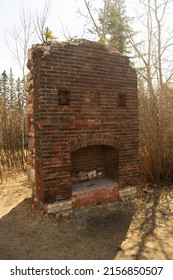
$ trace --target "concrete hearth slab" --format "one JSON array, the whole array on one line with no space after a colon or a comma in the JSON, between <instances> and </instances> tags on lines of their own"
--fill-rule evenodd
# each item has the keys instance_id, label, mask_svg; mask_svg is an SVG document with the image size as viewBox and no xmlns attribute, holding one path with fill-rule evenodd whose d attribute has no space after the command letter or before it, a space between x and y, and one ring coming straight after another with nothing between
<instances>
[{"instance_id":1,"label":"concrete hearth slab","mask_svg":"<svg viewBox=\"0 0 173 280\"><path fill-rule=\"evenodd\" d=\"M89 181L74 183L72 186L72 192L75 193L80 192L84 192L90 190L102 188L114 186L117 186L117 183L113 180L109 178L101 178L101 179Z\"/></svg>"},{"instance_id":2,"label":"concrete hearth slab","mask_svg":"<svg viewBox=\"0 0 173 280\"><path fill-rule=\"evenodd\" d=\"M73 203L73 207L76 208L84 206L91 204L96 204L108 201L118 200L119 196L118 184L114 181L110 179L106 178L102 178L98 180L85 182L74 184L72 190L73 188L72 197Z\"/></svg>"}]
</instances>

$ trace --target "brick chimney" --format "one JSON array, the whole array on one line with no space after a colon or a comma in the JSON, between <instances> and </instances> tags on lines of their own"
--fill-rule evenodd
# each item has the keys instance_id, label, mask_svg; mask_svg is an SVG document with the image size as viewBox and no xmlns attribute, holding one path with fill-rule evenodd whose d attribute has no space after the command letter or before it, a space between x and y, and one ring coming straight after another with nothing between
<instances>
[{"instance_id":1,"label":"brick chimney","mask_svg":"<svg viewBox=\"0 0 173 280\"><path fill-rule=\"evenodd\" d=\"M110 49L99 43L83 40L76 40L72 42L51 42L46 44L34 45L29 51L27 65L30 71L28 75L28 91L27 96L28 104L27 109L29 133L30 139L29 144L30 156L29 161L30 167L28 172L33 188L33 197L40 202L45 203L71 199L76 185L78 189L93 187L95 183L97 189L100 181L102 189L108 189L110 181L115 186L118 194L119 189L135 184L138 173L138 110L137 87L137 78L135 70L131 67L128 57L122 55L114 49ZM105 199L100 194L100 200Z\"/></svg>"}]
</instances>

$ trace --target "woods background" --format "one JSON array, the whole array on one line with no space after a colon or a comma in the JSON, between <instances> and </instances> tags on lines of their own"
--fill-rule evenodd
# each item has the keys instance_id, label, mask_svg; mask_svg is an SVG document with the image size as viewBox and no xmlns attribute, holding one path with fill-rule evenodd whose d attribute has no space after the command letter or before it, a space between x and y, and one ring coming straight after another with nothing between
<instances>
[{"instance_id":1,"label":"woods background","mask_svg":"<svg viewBox=\"0 0 173 280\"><path fill-rule=\"evenodd\" d=\"M137 12L133 18L128 17L127 12L126 5L124 0L100 0L100 6L96 5L97 1L91 0L77 1L79 5L77 15L85 19L84 31L81 37L97 41L108 46L117 48L119 52L130 57L132 65L136 69L138 77L139 109L140 130L139 131L139 156L140 176L155 184L166 182L172 182L173 178L173 77L173 29L170 25L169 20L173 12L173 0L139 0L136 8ZM10 47L16 61L21 70L21 78L15 79L11 68L7 74L5 71L0 75L0 168L4 170L13 167L24 168L27 160L27 129L25 112L26 100L25 102L26 86L25 78L26 72L27 49L34 43L45 43L58 37L47 25L47 20L51 13L51 6L47 1L42 12L43 13L34 15L29 11L22 8L19 15L19 21L14 29L7 34L7 45L10 39L14 41L14 48ZM68 27L62 26L62 33L65 40L73 40L78 37L76 34L70 34ZM81 1L83 5L80 6Z\"/></svg>"}]
</instances>

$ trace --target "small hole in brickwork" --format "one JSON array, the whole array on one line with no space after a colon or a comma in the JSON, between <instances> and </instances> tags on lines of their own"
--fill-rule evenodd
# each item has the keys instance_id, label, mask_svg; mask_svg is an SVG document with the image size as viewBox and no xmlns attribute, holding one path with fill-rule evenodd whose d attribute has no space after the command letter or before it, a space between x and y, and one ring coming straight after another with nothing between
<instances>
[{"instance_id":1,"label":"small hole in brickwork","mask_svg":"<svg viewBox=\"0 0 173 280\"><path fill-rule=\"evenodd\" d=\"M98 105L100 105L101 100L101 96L100 92L96 91L92 91L94 92L90 92L90 97L91 103Z\"/></svg>"},{"instance_id":2,"label":"small hole in brickwork","mask_svg":"<svg viewBox=\"0 0 173 280\"><path fill-rule=\"evenodd\" d=\"M118 106L121 107L126 107L127 103L126 105L127 101L127 94L123 93L118 93Z\"/></svg>"},{"instance_id":3,"label":"small hole in brickwork","mask_svg":"<svg viewBox=\"0 0 173 280\"><path fill-rule=\"evenodd\" d=\"M61 88L63 89L58 89L58 104L62 106L69 105L70 101L70 93L67 89Z\"/></svg>"}]
</instances>

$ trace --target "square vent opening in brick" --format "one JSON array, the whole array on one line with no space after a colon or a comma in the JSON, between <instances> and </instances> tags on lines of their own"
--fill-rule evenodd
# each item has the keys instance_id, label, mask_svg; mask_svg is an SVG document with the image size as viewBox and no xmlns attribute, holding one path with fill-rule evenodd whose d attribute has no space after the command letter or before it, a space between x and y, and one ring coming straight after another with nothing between
<instances>
[{"instance_id":1,"label":"square vent opening in brick","mask_svg":"<svg viewBox=\"0 0 173 280\"><path fill-rule=\"evenodd\" d=\"M118 93L118 106L121 107L126 107L127 105L127 94L125 93Z\"/></svg>"},{"instance_id":2,"label":"square vent opening in brick","mask_svg":"<svg viewBox=\"0 0 173 280\"><path fill-rule=\"evenodd\" d=\"M62 106L69 105L70 101L70 92L66 89L61 88L63 89L58 89L58 104Z\"/></svg>"}]
</instances>

